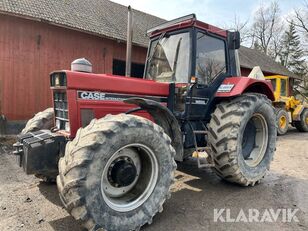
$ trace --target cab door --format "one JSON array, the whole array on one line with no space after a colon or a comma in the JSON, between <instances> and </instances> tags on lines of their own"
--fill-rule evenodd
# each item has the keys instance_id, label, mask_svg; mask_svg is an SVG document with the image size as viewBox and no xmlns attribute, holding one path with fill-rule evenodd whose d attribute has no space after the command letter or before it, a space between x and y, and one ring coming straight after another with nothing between
<instances>
[{"instance_id":1,"label":"cab door","mask_svg":"<svg viewBox=\"0 0 308 231\"><path fill-rule=\"evenodd\" d=\"M187 95L186 100L186 119L197 119L201 120L205 118L209 111L217 90L227 75L227 54L226 43L224 39L217 37L219 36L210 35L199 30L196 34L195 55L195 63L194 67L195 83L192 83Z\"/></svg>"}]
</instances>

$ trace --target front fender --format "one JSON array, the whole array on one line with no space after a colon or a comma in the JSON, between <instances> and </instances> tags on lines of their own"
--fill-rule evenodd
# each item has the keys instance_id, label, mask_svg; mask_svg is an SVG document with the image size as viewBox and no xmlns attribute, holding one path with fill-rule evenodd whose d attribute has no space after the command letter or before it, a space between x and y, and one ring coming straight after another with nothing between
<instances>
[{"instance_id":1,"label":"front fender","mask_svg":"<svg viewBox=\"0 0 308 231\"><path fill-rule=\"evenodd\" d=\"M172 141L172 145L174 148L176 152L175 160L180 161L184 160L183 159L183 149L182 134L177 120L172 113L168 108L155 101L147 99L141 98L130 98L123 101L123 102L137 105L142 109L146 111L151 115L155 122L157 124L163 128L166 134L170 137Z\"/></svg>"}]
</instances>

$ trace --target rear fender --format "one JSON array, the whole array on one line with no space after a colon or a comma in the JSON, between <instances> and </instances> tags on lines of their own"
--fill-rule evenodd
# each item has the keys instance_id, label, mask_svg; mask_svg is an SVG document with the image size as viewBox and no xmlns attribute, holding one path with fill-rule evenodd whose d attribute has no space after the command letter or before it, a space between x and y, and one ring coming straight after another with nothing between
<instances>
[{"instance_id":1,"label":"rear fender","mask_svg":"<svg viewBox=\"0 0 308 231\"><path fill-rule=\"evenodd\" d=\"M216 97L221 98L227 98L236 96L240 95L244 93L258 93L266 95L270 100L275 101L274 93L272 85L270 81L266 80L262 80L246 77L230 77L225 79L217 91L216 96Z\"/></svg>"},{"instance_id":2,"label":"rear fender","mask_svg":"<svg viewBox=\"0 0 308 231\"><path fill-rule=\"evenodd\" d=\"M157 124L163 128L166 134L170 137L172 141L172 145L174 148L176 152L175 160L180 161L184 160L183 159L183 146L181 130L177 120L172 113L168 108L155 101L141 98L130 98L123 101L126 103L138 105L141 109L146 111L151 115L155 122Z\"/></svg>"}]
</instances>

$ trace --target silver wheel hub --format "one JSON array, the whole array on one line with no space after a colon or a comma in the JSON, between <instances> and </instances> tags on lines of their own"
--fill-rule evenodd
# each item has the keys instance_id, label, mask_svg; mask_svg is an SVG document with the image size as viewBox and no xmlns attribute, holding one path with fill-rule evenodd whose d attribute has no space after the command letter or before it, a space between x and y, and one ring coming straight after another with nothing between
<instances>
[{"instance_id":1,"label":"silver wheel hub","mask_svg":"<svg viewBox=\"0 0 308 231\"><path fill-rule=\"evenodd\" d=\"M245 140L242 144L242 151L244 156L244 160L246 164L250 167L255 167L260 164L264 157L267 149L268 143L268 126L266 121L263 115L257 113L252 116L247 125L243 136L243 140Z\"/></svg>"},{"instance_id":2,"label":"silver wheel hub","mask_svg":"<svg viewBox=\"0 0 308 231\"><path fill-rule=\"evenodd\" d=\"M140 206L146 201L153 191L156 185L158 177L158 171L159 171L157 159L153 151L148 147L142 144L131 144L123 147L113 154L105 166L103 172L101 180L101 190L103 198L109 207L117 211L123 212L130 211Z\"/></svg>"},{"instance_id":3,"label":"silver wheel hub","mask_svg":"<svg viewBox=\"0 0 308 231\"><path fill-rule=\"evenodd\" d=\"M119 197L123 196L126 192L130 191L135 185L139 177L140 172L141 168L141 164L140 159L138 154L135 150L130 148L126 148L125 150L121 150L116 153L110 161L111 161L111 163L108 168L107 172L108 173L103 175L103 180L102 184L104 185L104 191L108 196L113 197ZM128 185L121 185L121 183L114 180L112 176L114 171L117 166L117 165L122 162L129 163L135 167L136 171L135 176L132 182L131 183L130 181Z\"/></svg>"}]
</instances>

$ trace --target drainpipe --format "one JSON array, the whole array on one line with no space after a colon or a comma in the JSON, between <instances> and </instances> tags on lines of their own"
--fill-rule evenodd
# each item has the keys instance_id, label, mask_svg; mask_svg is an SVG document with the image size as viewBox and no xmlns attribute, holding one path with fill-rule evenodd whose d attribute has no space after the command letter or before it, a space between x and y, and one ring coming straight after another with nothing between
<instances>
[{"instance_id":1,"label":"drainpipe","mask_svg":"<svg viewBox=\"0 0 308 231\"><path fill-rule=\"evenodd\" d=\"M132 11L131 6L128 6L128 16L127 33L127 41L126 58L126 71L125 75L126 77L130 77L131 75L131 63L132 45L132 37L133 33L132 28Z\"/></svg>"}]
</instances>

